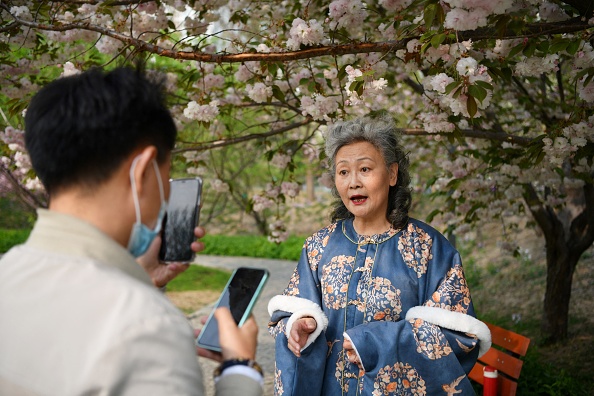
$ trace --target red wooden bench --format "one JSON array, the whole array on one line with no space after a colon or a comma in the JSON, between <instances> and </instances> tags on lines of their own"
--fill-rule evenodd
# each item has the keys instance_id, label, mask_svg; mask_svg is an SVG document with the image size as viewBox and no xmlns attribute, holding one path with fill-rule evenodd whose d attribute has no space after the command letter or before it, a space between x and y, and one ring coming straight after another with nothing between
<instances>
[{"instance_id":1,"label":"red wooden bench","mask_svg":"<svg viewBox=\"0 0 594 396\"><path fill-rule=\"evenodd\" d=\"M483 370L484 366L490 366L494 368L498 371L497 384L498 395L505 396L515 396L517 388L517 383L523 364L521 358L525 356L531 339L511 331L489 323L485 323L491 331L492 341L492 345L485 355L479 358L469 375L470 379L479 383L482 385L484 381Z\"/></svg>"}]
</instances>

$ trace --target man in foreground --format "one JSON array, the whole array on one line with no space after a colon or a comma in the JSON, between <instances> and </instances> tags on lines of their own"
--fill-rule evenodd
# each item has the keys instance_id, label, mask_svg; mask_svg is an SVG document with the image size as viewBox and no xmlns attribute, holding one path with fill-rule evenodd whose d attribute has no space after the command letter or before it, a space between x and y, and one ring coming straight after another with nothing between
<instances>
[{"instance_id":1,"label":"man in foreground","mask_svg":"<svg viewBox=\"0 0 594 396\"><path fill-rule=\"evenodd\" d=\"M170 154L175 142L176 128L164 101L160 85L148 81L140 72L122 68L107 73L95 70L55 81L40 91L33 99L27 111L25 139L34 169L50 195L49 210L39 209L37 222L27 242L10 250L0 261L0 395L200 395L204 393L200 369L197 361L193 330L186 319L151 282L151 278L135 259L146 253L158 233L169 191ZM263 378L249 363L255 358L257 327L253 318L238 329L228 310L217 310L222 348L221 356L203 351L205 355L227 361L217 383L217 395L261 395ZM163 277L163 271L154 264L156 257L144 257L144 266L154 275ZM204 234L199 228L196 236Z\"/></svg>"}]
</instances>

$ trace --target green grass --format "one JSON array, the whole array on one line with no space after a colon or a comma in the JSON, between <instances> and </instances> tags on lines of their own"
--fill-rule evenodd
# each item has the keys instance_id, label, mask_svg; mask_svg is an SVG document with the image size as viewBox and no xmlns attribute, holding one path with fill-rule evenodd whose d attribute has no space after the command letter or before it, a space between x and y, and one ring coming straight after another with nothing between
<instances>
[{"instance_id":1,"label":"green grass","mask_svg":"<svg viewBox=\"0 0 594 396\"><path fill-rule=\"evenodd\" d=\"M33 224L35 220L35 212L31 209L29 210L25 210L23 204L20 203L17 198L13 196L7 197L0 197L0 213L3 213L0 217L0 229L23 229L30 228Z\"/></svg>"},{"instance_id":2,"label":"green grass","mask_svg":"<svg viewBox=\"0 0 594 396\"><path fill-rule=\"evenodd\" d=\"M0 253L4 253L8 251L12 247L16 245L24 243L28 237L30 233L30 229L0 229Z\"/></svg>"},{"instance_id":3,"label":"green grass","mask_svg":"<svg viewBox=\"0 0 594 396\"><path fill-rule=\"evenodd\" d=\"M219 291L223 289L227 282L230 276L230 272L218 269L196 265L191 265L187 270L168 283L167 288L168 291L185 291L208 290Z\"/></svg>"},{"instance_id":4,"label":"green grass","mask_svg":"<svg viewBox=\"0 0 594 396\"><path fill-rule=\"evenodd\" d=\"M291 260L298 261L305 238L297 236L291 236L284 243L276 244L268 241L266 237L254 235L239 235L235 236L219 235L207 235L203 239L205 246L204 254L210 255L231 256L256 257L265 258Z\"/></svg>"}]
</instances>

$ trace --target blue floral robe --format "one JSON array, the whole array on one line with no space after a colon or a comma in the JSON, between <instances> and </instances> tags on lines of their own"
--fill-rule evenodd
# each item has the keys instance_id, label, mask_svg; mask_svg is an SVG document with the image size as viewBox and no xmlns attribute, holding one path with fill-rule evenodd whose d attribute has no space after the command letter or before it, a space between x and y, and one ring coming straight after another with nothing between
<instances>
[{"instance_id":1,"label":"blue floral robe","mask_svg":"<svg viewBox=\"0 0 594 396\"><path fill-rule=\"evenodd\" d=\"M325 396L344 395L473 395L474 391L467 376L479 356L490 348L490 333L486 325L476 319L459 254L439 232L426 224L412 218L402 230L391 229L385 233L366 237L355 233L352 218L332 224L306 239L300 260L283 295L274 297L269 304L271 319L269 330L276 340L275 395ZM286 335L296 319L307 316L314 317L318 325L298 358L288 349ZM342 345L345 337L349 337L364 368L359 368L347 360Z\"/></svg>"}]
</instances>

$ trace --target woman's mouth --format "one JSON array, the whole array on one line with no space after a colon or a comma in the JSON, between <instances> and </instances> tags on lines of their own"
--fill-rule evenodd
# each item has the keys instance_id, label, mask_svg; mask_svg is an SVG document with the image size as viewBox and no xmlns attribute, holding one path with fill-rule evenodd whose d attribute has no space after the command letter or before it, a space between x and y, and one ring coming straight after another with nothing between
<instances>
[{"instance_id":1,"label":"woman's mouth","mask_svg":"<svg viewBox=\"0 0 594 396\"><path fill-rule=\"evenodd\" d=\"M366 201L367 197L362 195L354 195L350 197L351 202L356 205L358 205L362 204Z\"/></svg>"}]
</instances>

